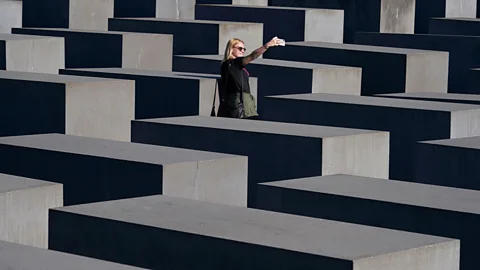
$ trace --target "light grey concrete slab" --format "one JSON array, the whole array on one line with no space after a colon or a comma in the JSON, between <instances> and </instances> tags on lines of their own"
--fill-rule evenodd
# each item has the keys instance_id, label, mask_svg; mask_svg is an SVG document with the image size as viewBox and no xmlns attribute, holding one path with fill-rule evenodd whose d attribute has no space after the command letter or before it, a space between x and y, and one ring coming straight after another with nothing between
<instances>
[{"instance_id":1,"label":"light grey concrete slab","mask_svg":"<svg viewBox=\"0 0 480 270\"><path fill-rule=\"evenodd\" d=\"M0 69L5 70L30 72L43 73L50 73L57 74L58 70L65 67L65 43L63 38L53 37L38 37L26 35L4 34L0 32Z\"/></svg>"},{"instance_id":2,"label":"light grey concrete slab","mask_svg":"<svg viewBox=\"0 0 480 270\"><path fill-rule=\"evenodd\" d=\"M157 146L60 134L43 134L0 138L1 158L5 161L0 164L0 172L63 183L65 192L65 205L66 205L161 194L233 205L246 206L247 198L247 157Z\"/></svg>"},{"instance_id":3,"label":"light grey concrete slab","mask_svg":"<svg viewBox=\"0 0 480 270\"><path fill-rule=\"evenodd\" d=\"M135 264L139 255L149 264L144 266L152 268L167 267L178 269L205 268L205 269L224 268L234 264L236 269L290 269L294 268L309 269L318 269L319 265L331 270L342 269L362 270L371 269L458 270L460 241L451 239L338 222L260 210L209 203L163 196L146 197L59 208L51 211L52 237L51 249L64 250L74 254L82 253L92 257L124 263ZM85 240L87 235L96 242ZM184 256L188 256L190 260L183 260ZM110 251L102 254L101 249Z\"/></svg>"},{"instance_id":4,"label":"light grey concrete slab","mask_svg":"<svg viewBox=\"0 0 480 270\"><path fill-rule=\"evenodd\" d=\"M43 133L59 133L117 140L130 141L130 121L134 119L134 106L135 86L134 81L102 78L94 78L53 74L48 74L8 71L0 71L0 104L0 112L2 124L0 128L0 136L8 136Z\"/></svg>"},{"instance_id":5,"label":"light grey concrete slab","mask_svg":"<svg viewBox=\"0 0 480 270\"><path fill-rule=\"evenodd\" d=\"M0 33L11 33L11 28L16 27L22 27L22 1L16 0L0 0Z\"/></svg>"},{"instance_id":6,"label":"light grey concrete slab","mask_svg":"<svg viewBox=\"0 0 480 270\"><path fill-rule=\"evenodd\" d=\"M476 269L478 264L476 258L477 243L479 239L477 231L480 224L480 192L462 189L451 188L398 181L345 175L330 175L326 176L289 180L259 184L258 195L258 208L271 211L328 219L345 222L439 236L450 237L460 240L461 259L461 269ZM330 206L335 207L318 207L319 205Z\"/></svg>"},{"instance_id":7,"label":"light grey concrete slab","mask_svg":"<svg viewBox=\"0 0 480 270\"><path fill-rule=\"evenodd\" d=\"M418 100L431 101L441 102L456 103L473 104L478 105L480 104L480 95L470 94L441 93L427 92L419 92L415 93L398 93L392 94L376 95L379 97L393 98L404 99Z\"/></svg>"},{"instance_id":8,"label":"light grey concrete slab","mask_svg":"<svg viewBox=\"0 0 480 270\"><path fill-rule=\"evenodd\" d=\"M34 179L4 174L0 174L0 240L42 248L48 248L48 213L49 209L63 206L63 186L60 184L42 181ZM1 267L3 262L0 262Z\"/></svg>"}]
</instances>

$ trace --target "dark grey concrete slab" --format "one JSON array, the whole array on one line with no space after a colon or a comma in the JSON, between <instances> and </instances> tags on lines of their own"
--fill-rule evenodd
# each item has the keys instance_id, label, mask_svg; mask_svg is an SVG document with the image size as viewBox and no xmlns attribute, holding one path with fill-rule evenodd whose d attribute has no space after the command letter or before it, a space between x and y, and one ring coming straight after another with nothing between
<instances>
[{"instance_id":1,"label":"dark grey concrete slab","mask_svg":"<svg viewBox=\"0 0 480 270\"><path fill-rule=\"evenodd\" d=\"M480 19L474 18L433 18L430 20L429 31L430 34L453 35L480 36Z\"/></svg>"},{"instance_id":2,"label":"dark grey concrete slab","mask_svg":"<svg viewBox=\"0 0 480 270\"><path fill-rule=\"evenodd\" d=\"M476 128L480 123L480 106L463 104L409 100L394 99L375 97L354 96L325 94L304 94L300 95L274 96L265 98L265 108L262 119L273 121L332 126L350 128L359 128L389 131L391 136L390 155L390 174L389 178L409 181L413 180L414 156L415 143L420 140L455 138L480 135L480 130Z\"/></svg>"},{"instance_id":3,"label":"dark grey concrete slab","mask_svg":"<svg viewBox=\"0 0 480 270\"><path fill-rule=\"evenodd\" d=\"M249 205L255 205L256 183L286 179L294 177L301 177L344 172L350 171L354 174L384 178L388 178L389 135L385 132L293 124L252 120L191 116L184 117L141 120L132 122L132 142L218 152L248 156L249 162L248 193Z\"/></svg>"},{"instance_id":4,"label":"dark grey concrete slab","mask_svg":"<svg viewBox=\"0 0 480 270\"><path fill-rule=\"evenodd\" d=\"M93 202L158 194L162 194L211 201L221 203L246 206L247 178L247 157L157 146L150 146L134 143L57 134L38 135L9 137L0 138L1 159L0 172L60 183L64 184L65 205Z\"/></svg>"},{"instance_id":5,"label":"dark grey concrete slab","mask_svg":"<svg viewBox=\"0 0 480 270\"><path fill-rule=\"evenodd\" d=\"M477 269L477 244L480 239L477 231L480 224L480 192L398 181L354 176L350 175L332 175L326 176L289 180L259 184L257 199L259 209L326 219L392 229L454 238L460 240L461 246L461 269Z\"/></svg>"},{"instance_id":6,"label":"dark grey concrete slab","mask_svg":"<svg viewBox=\"0 0 480 270\"><path fill-rule=\"evenodd\" d=\"M391 94L377 95L378 97L393 98L415 100L432 101L439 102L458 103L469 104L480 105L480 95L468 94L443 93L420 92L418 93L399 93Z\"/></svg>"},{"instance_id":7,"label":"dark grey concrete slab","mask_svg":"<svg viewBox=\"0 0 480 270\"><path fill-rule=\"evenodd\" d=\"M265 43L275 36L277 36L289 41L318 41L339 43L343 43L344 14L343 10L328 9L296 8L267 6L237 5L196 5L195 10L195 19L206 20L231 21L262 23L264 27L263 38L263 42ZM279 20L279 18L289 18L284 20Z\"/></svg>"},{"instance_id":8,"label":"dark grey concrete slab","mask_svg":"<svg viewBox=\"0 0 480 270\"><path fill-rule=\"evenodd\" d=\"M263 25L258 23L229 22L223 21L193 20L187 20L159 18L109 18L109 31L121 31L132 32L149 33L170 34L175 36L173 43L173 55L184 54L220 54L224 52L226 44L231 38L235 37L244 41L247 48L251 51L263 45Z\"/></svg>"},{"instance_id":9,"label":"dark grey concrete slab","mask_svg":"<svg viewBox=\"0 0 480 270\"><path fill-rule=\"evenodd\" d=\"M368 95L404 92L447 92L448 64L448 53L446 52L371 46L317 42L287 42L286 47L279 47L268 51L264 54L265 58L316 63L358 67L362 67L362 95Z\"/></svg>"},{"instance_id":10,"label":"dark grey concrete slab","mask_svg":"<svg viewBox=\"0 0 480 270\"><path fill-rule=\"evenodd\" d=\"M62 29L60 28L14 28L11 33L30 35L63 37L65 41L65 68L90 68L117 67L147 69L170 71L172 67L173 39L173 35L151 34L147 34L123 32L92 30Z\"/></svg>"},{"instance_id":11,"label":"dark grey concrete slab","mask_svg":"<svg viewBox=\"0 0 480 270\"><path fill-rule=\"evenodd\" d=\"M396 34L362 33L356 33L355 43L366 45L387 46L391 47L419 49L444 51L449 53L448 86L448 92L453 93L476 94L480 93L478 87L473 89L469 86L470 82L469 72L471 68L478 68L480 65L480 57L477 53L480 49L480 37L470 36L441 35L425 34ZM442 80L442 77L437 78Z\"/></svg>"},{"instance_id":12,"label":"dark grey concrete slab","mask_svg":"<svg viewBox=\"0 0 480 270\"><path fill-rule=\"evenodd\" d=\"M249 269L316 269L320 266L330 270L343 270L380 269L387 265L392 269L415 269L430 270L447 269L458 270L459 241L446 238L424 235L279 213L161 196L146 197L59 208L50 212L51 232L51 249L66 251L70 253L87 255L91 257L150 268L189 269L218 269L222 268Z\"/></svg>"},{"instance_id":13,"label":"dark grey concrete slab","mask_svg":"<svg viewBox=\"0 0 480 270\"><path fill-rule=\"evenodd\" d=\"M0 269L19 270L37 270L41 269L56 270L63 270L67 269L72 270L89 270L93 269L100 270L139 270L143 268L134 267L100 260L61 252L51 250L12 243L4 241L0 241Z\"/></svg>"}]
</instances>

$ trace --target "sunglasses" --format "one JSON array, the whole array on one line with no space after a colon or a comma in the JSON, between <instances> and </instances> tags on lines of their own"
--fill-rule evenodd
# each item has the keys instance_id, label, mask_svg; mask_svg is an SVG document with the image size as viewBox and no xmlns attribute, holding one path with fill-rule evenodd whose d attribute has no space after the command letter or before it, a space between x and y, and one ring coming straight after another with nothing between
<instances>
[{"instance_id":1,"label":"sunglasses","mask_svg":"<svg viewBox=\"0 0 480 270\"><path fill-rule=\"evenodd\" d=\"M246 51L246 48L242 47L234 47L240 51Z\"/></svg>"}]
</instances>

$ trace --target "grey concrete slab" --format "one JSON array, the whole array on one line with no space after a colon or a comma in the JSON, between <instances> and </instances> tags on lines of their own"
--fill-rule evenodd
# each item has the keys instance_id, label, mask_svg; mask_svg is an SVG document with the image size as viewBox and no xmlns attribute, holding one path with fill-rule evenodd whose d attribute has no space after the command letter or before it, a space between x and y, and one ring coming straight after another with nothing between
<instances>
[{"instance_id":1,"label":"grey concrete slab","mask_svg":"<svg viewBox=\"0 0 480 270\"><path fill-rule=\"evenodd\" d=\"M456 138L480 135L480 106L463 104L425 101L395 99L391 98L339 95L319 93L321 94L312 94L275 96L265 98L265 108L262 119L266 120L341 127L381 130L390 132L390 174L388 178L409 181L413 180L414 157L415 143L420 140L426 140Z\"/></svg>"},{"instance_id":2,"label":"grey concrete slab","mask_svg":"<svg viewBox=\"0 0 480 270\"><path fill-rule=\"evenodd\" d=\"M228 41L235 37L243 40L250 49L246 53L263 45L263 25L258 23L248 23L217 21L176 19L154 18L109 18L109 31L119 31L149 33L170 34L174 35L173 46L173 55L184 54L222 54Z\"/></svg>"},{"instance_id":3,"label":"grey concrete slab","mask_svg":"<svg viewBox=\"0 0 480 270\"><path fill-rule=\"evenodd\" d=\"M25 35L8 34L0 33L0 69L3 70L19 71L41 73L50 73L57 74L58 70L65 67L65 44L63 38L53 37L40 37Z\"/></svg>"},{"instance_id":4,"label":"grey concrete slab","mask_svg":"<svg viewBox=\"0 0 480 270\"><path fill-rule=\"evenodd\" d=\"M217 111L219 106L218 87L215 93L216 82L220 79L220 75L208 74L194 74L136 69L114 68L96 68L91 69L66 69L60 70L60 74L80 76L125 79L135 81L135 119L142 119L181 116L196 115L201 115L210 116L215 94L216 93L215 103ZM257 78L249 78L253 91L251 91L253 95L257 95Z\"/></svg>"},{"instance_id":5,"label":"grey concrete slab","mask_svg":"<svg viewBox=\"0 0 480 270\"><path fill-rule=\"evenodd\" d=\"M357 33L355 41L358 44L395 47L400 48L405 48L444 51L449 53L448 88L448 92L453 93L476 94L480 93L480 89L471 89L470 85L470 77L469 73L471 68L476 68L480 67L480 56L476 55L480 48L480 37L470 36L441 35L427 34L389 34L367 33ZM442 80L446 79L439 75L438 79Z\"/></svg>"},{"instance_id":6,"label":"grey concrete slab","mask_svg":"<svg viewBox=\"0 0 480 270\"><path fill-rule=\"evenodd\" d=\"M4 174L0 174L0 240L42 248L48 248L48 213L49 209L63 206L63 186L60 184L42 181L34 179ZM0 261L0 269L2 264Z\"/></svg>"},{"instance_id":7,"label":"grey concrete slab","mask_svg":"<svg viewBox=\"0 0 480 270\"><path fill-rule=\"evenodd\" d=\"M92 30L107 30L108 23L108 19L114 16L114 0L104 0L100 1L96 0L44 0L40 1L36 0L23 0L22 21L22 27L29 27L64 28Z\"/></svg>"},{"instance_id":8,"label":"grey concrete slab","mask_svg":"<svg viewBox=\"0 0 480 270\"><path fill-rule=\"evenodd\" d=\"M479 36L480 36L480 19L474 18L431 18L429 26L429 34L454 35Z\"/></svg>"},{"instance_id":9,"label":"grey concrete slab","mask_svg":"<svg viewBox=\"0 0 480 270\"><path fill-rule=\"evenodd\" d=\"M11 33L29 35L62 37L65 41L65 68L91 68L114 67L149 69L167 71L171 71L172 66L173 44L173 35L149 34L95 30L86 30L53 28L14 28Z\"/></svg>"},{"instance_id":10,"label":"grey concrete slab","mask_svg":"<svg viewBox=\"0 0 480 270\"><path fill-rule=\"evenodd\" d=\"M316 42L287 42L286 47L280 47L268 51L264 54L265 58L316 63L358 67L362 67L362 95L369 95L389 93L408 92L447 92L449 56L448 52L433 51L359 45Z\"/></svg>"},{"instance_id":11,"label":"grey concrete slab","mask_svg":"<svg viewBox=\"0 0 480 270\"><path fill-rule=\"evenodd\" d=\"M59 208L50 211L51 233L51 249L134 265L138 265L143 262L142 266L147 268L198 269L222 269L234 267L236 269L316 269L320 267L331 270L396 269L429 270L459 270L459 240L372 227L280 213L169 197L162 195Z\"/></svg>"},{"instance_id":12,"label":"grey concrete slab","mask_svg":"<svg viewBox=\"0 0 480 270\"><path fill-rule=\"evenodd\" d=\"M130 121L134 119L134 110L135 82L126 80L72 76L64 75L9 71L0 71L0 113L1 117L0 136L9 136L44 133L60 133L83 136L128 141L130 140Z\"/></svg>"},{"instance_id":13,"label":"grey concrete slab","mask_svg":"<svg viewBox=\"0 0 480 270\"><path fill-rule=\"evenodd\" d=\"M0 156L3 160L0 166L0 172L61 183L64 185L65 205L78 204L160 194L241 206L246 206L247 184L247 157L150 145L59 134L41 134L0 138Z\"/></svg>"},{"instance_id":14,"label":"grey concrete slab","mask_svg":"<svg viewBox=\"0 0 480 270\"><path fill-rule=\"evenodd\" d=\"M22 1L16 0L0 0L0 33L11 33L11 28L16 27L22 27Z\"/></svg>"},{"instance_id":15,"label":"grey concrete slab","mask_svg":"<svg viewBox=\"0 0 480 270\"><path fill-rule=\"evenodd\" d=\"M245 67L252 76L258 77L258 113L262 114L263 106L263 100L265 96L283 94L316 93L320 92L353 95L361 95L362 72L361 68L354 67L327 65L271 59L257 59ZM220 74L221 61L224 55L174 55L173 70L177 71L192 72L207 72Z\"/></svg>"},{"instance_id":16,"label":"grey concrete slab","mask_svg":"<svg viewBox=\"0 0 480 270\"><path fill-rule=\"evenodd\" d=\"M419 100L441 102L456 103L471 104L480 105L480 95L464 94L444 93L420 92L418 93L399 93L393 94L377 95L378 97L395 98L402 99Z\"/></svg>"},{"instance_id":17,"label":"grey concrete slab","mask_svg":"<svg viewBox=\"0 0 480 270\"><path fill-rule=\"evenodd\" d=\"M414 33L415 5L420 0L381 0L375 1L353 0L269 0L269 6L297 7L329 9L339 9L344 10L344 15L345 19L344 26L344 43L353 43L355 33L359 31L385 32L392 33ZM329 27L327 24L323 27Z\"/></svg>"},{"instance_id":18,"label":"grey concrete slab","mask_svg":"<svg viewBox=\"0 0 480 270\"><path fill-rule=\"evenodd\" d=\"M40 269L57 270L63 270L67 269L72 270L89 270L93 269L102 270L139 270L144 268L139 268L100 260L61 252L3 241L0 241L0 269L21 270L36 270Z\"/></svg>"},{"instance_id":19,"label":"grey concrete slab","mask_svg":"<svg viewBox=\"0 0 480 270\"><path fill-rule=\"evenodd\" d=\"M343 10L328 9L296 8L267 6L237 5L196 5L195 10L195 19L206 20L231 21L261 23L264 25L263 42L268 42L272 37L277 36L289 41L318 41L339 43L343 43L344 14ZM279 18L289 18L285 20L279 20Z\"/></svg>"},{"instance_id":20,"label":"grey concrete slab","mask_svg":"<svg viewBox=\"0 0 480 270\"><path fill-rule=\"evenodd\" d=\"M480 224L480 192L398 181L354 176L350 175L331 175L326 176L296 179L259 184L257 206L260 209L298 215L302 215L339 221L411 232L455 238L460 240L460 269L469 270L478 269L477 256L477 244L480 239L477 232ZM317 207L321 205L328 207Z\"/></svg>"},{"instance_id":21,"label":"grey concrete slab","mask_svg":"<svg viewBox=\"0 0 480 270\"><path fill-rule=\"evenodd\" d=\"M206 117L201 116L184 117L138 120L132 122L132 142L234 154L249 156L248 198L249 205L255 206L256 183L281 180L290 178L343 173L384 178L388 178L389 142L389 134L384 132L317 126L239 119Z\"/></svg>"}]
</instances>

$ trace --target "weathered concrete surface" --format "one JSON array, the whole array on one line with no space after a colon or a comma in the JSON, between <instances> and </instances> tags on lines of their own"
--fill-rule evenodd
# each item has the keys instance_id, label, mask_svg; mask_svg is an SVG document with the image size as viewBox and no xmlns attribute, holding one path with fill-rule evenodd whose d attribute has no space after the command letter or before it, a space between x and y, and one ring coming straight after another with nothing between
<instances>
[{"instance_id":1,"label":"weathered concrete surface","mask_svg":"<svg viewBox=\"0 0 480 270\"><path fill-rule=\"evenodd\" d=\"M447 52L406 49L385 47L317 42L289 42L286 47L269 50L264 54L266 58L336 65L362 67L362 95L368 95L403 92L447 92L449 55Z\"/></svg>"},{"instance_id":2,"label":"weathered concrete surface","mask_svg":"<svg viewBox=\"0 0 480 270\"><path fill-rule=\"evenodd\" d=\"M57 270L63 270L67 269L74 270L89 270L93 269L100 270L141 270L142 268L133 267L86 257L34 247L4 241L0 241L0 269L19 270L36 270L40 269Z\"/></svg>"},{"instance_id":3,"label":"weathered concrete surface","mask_svg":"<svg viewBox=\"0 0 480 270\"><path fill-rule=\"evenodd\" d=\"M469 74L471 68L478 68L480 65L480 55L477 53L480 49L480 37L470 36L464 36L424 34L390 34L368 33L357 33L355 41L358 44L404 48L443 51L448 52L450 57L448 75L448 93L463 93L467 94L480 93L480 89L471 89L469 86L470 79ZM440 73L436 78L441 81L446 80L445 75L440 76ZM425 89L421 92L429 91Z\"/></svg>"},{"instance_id":4,"label":"weathered concrete surface","mask_svg":"<svg viewBox=\"0 0 480 270\"><path fill-rule=\"evenodd\" d=\"M63 38L51 37L39 37L26 35L6 34L0 33L0 69L5 70L30 72L41 73L50 73L57 74L58 70L65 67L65 44Z\"/></svg>"},{"instance_id":5,"label":"weathered concrete surface","mask_svg":"<svg viewBox=\"0 0 480 270\"><path fill-rule=\"evenodd\" d=\"M429 23L431 18L440 17L452 18L459 17L465 17L476 18L477 0L449 0L441 1L421 0L417 0L415 4L416 8L415 21L416 19L415 28L415 33L423 34L427 34L429 30Z\"/></svg>"},{"instance_id":6,"label":"weathered concrete surface","mask_svg":"<svg viewBox=\"0 0 480 270\"><path fill-rule=\"evenodd\" d=\"M65 40L65 68L86 68L119 67L171 71L172 66L173 44L173 35L151 34L145 34L139 33L92 30L58 29L46 28L42 29L36 28L17 28L12 30L13 33L31 35L63 37Z\"/></svg>"},{"instance_id":7,"label":"weathered concrete surface","mask_svg":"<svg viewBox=\"0 0 480 270\"><path fill-rule=\"evenodd\" d=\"M384 178L388 178L389 142L389 134L385 132L349 129L260 121L249 121L241 119L217 118L198 116L141 120L132 122L132 142L168 146L249 156L249 183L248 187L249 205L255 205L256 183L299 177L343 173Z\"/></svg>"},{"instance_id":8,"label":"weathered concrete surface","mask_svg":"<svg viewBox=\"0 0 480 270\"><path fill-rule=\"evenodd\" d=\"M23 0L22 23L23 27L65 28L91 30L108 30L108 19L114 16L114 0L60 0L44 0L40 1L36 0Z\"/></svg>"},{"instance_id":9,"label":"weathered concrete surface","mask_svg":"<svg viewBox=\"0 0 480 270\"><path fill-rule=\"evenodd\" d=\"M109 31L119 31L149 33L170 34L175 36L173 43L173 54L223 54L227 43L231 38L235 37L244 41L247 48L249 48L245 53L249 53L253 50L263 45L263 25L258 23L249 23L201 20L184 20L157 18L109 18Z\"/></svg>"},{"instance_id":10,"label":"weathered concrete surface","mask_svg":"<svg viewBox=\"0 0 480 270\"><path fill-rule=\"evenodd\" d=\"M11 33L11 28L16 27L22 27L22 1L16 0L0 0L0 33Z\"/></svg>"},{"instance_id":11,"label":"weathered concrete surface","mask_svg":"<svg viewBox=\"0 0 480 270\"><path fill-rule=\"evenodd\" d=\"M284 7L275 7L269 6L265 7L246 5L196 5L195 10L195 19L206 20L229 21L260 23L264 25L263 38L263 42L268 42L272 37L277 36L289 41L318 41L338 43L343 43L344 14L343 10L325 9L292 8ZM284 20L279 20L279 18L289 18Z\"/></svg>"},{"instance_id":12,"label":"weathered concrete surface","mask_svg":"<svg viewBox=\"0 0 480 270\"><path fill-rule=\"evenodd\" d=\"M64 185L65 205L103 201L160 194L232 205L246 206L247 192L247 157L207 152L139 144L134 143L58 134L21 136L0 138L0 156L3 161L0 165L0 172L61 183Z\"/></svg>"},{"instance_id":13,"label":"weathered concrete surface","mask_svg":"<svg viewBox=\"0 0 480 270\"><path fill-rule=\"evenodd\" d=\"M318 269L319 265L330 270L404 269L419 270L458 270L460 241L453 239L378 228L253 209L161 196L146 197L59 208L50 212L51 232L51 249L133 265L156 269L166 268L177 269L223 269L233 265L238 269Z\"/></svg>"},{"instance_id":14,"label":"weathered concrete surface","mask_svg":"<svg viewBox=\"0 0 480 270\"><path fill-rule=\"evenodd\" d=\"M48 248L48 213L49 209L63 206L63 186L59 184L5 174L0 174L0 240L42 248ZM5 269L1 267L3 262L0 262L0 268ZM2 250L1 255L5 251Z\"/></svg>"},{"instance_id":15,"label":"weathered concrete surface","mask_svg":"<svg viewBox=\"0 0 480 270\"><path fill-rule=\"evenodd\" d=\"M9 136L45 133L59 133L117 140L130 141L130 121L134 119L134 106L135 86L134 81L72 76L63 75L8 71L0 71L0 113L1 117L0 136Z\"/></svg>"},{"instance_id":16,"label":"weathered concrete surface","mask_svg":"<svg viewBox=\"0 0 480 270\"><path fill-rule=\"evenodd\" d=\"M480 36L480 19L474 18L431 18L429 26L429 34L452 35Z\"/></svg>"},{"instance_id":17,"label":"weathered concrete surface","mask_svg":"<svg viewBox=\"0 0 480 270\"><path fill-rule=\"evenodd\" d=\"M264 114L261 119L294 123L333 126L347 128L357 128L389 131L391 136L390 145L390 174L388 178L409 181L413 178L416 141L466 137L480 135L480 106L463 104L424 101L393 99L386 98L327 94L320 93L312 94L277 96L266 97Z\"/></svg>"},{"instance_id":18,"label":"weathered concrete surface","mask_svg":"<svg viewBox=\"0 0 480 270\"><path fill-rule=\"evenodd\" d=\"M398 181L345 175L326 176L296 179L260 184L258 190L258 208L266 210L298 215L302 215L319 218L418 233L454 238L460 240L460 269L473 270L478 268L477 257L477 244L480 239L478 232L480 224L480 192ZM327 205L335 207L317 207L320 205Z\"/></svg>"},{"instance_id":19,"label":"weathered concrete surface","mask_svg":"<svg viewBox=\"0 0 480 270\"><path fill-rule=\"evenodd\" d=\"M379 97L393 98L404 99L419 100L430 101L443 102L456 103L471 104L480 105L480 95L461 94L447 93L438 93L426 92L422 93L420 92L418 93L400 93L394 94L376 95Z\"/></svg>"},{"instance_id":20,"label":"weathered concrete surface","mask_svg":"<svg viewBox=\"0 0 480 270\"><path fill-rule=\"evenodd\" d=\"M192 74L177 72L169 72L135 69L113 68L102 68L98 69L68 69L60 70L60 74L93 77L114 78L131 80L135 80L135 119L142 119L181 116L196 115L201 115L210 116L214 98L216 81L220 79L220 75L210 74ZM251 92L255 97L257 94L257 78L250 78ZM215 102L215 109L218 110L219 103L218 90L218 85L217 88Z\"/></svg>"},{"instance_id":21,"label":"weathered concrete surface","mask_svg":"<svg viewBox=\"0 0 480 270\"><path fill-rule=\"evenodd\" d=\"M361 95L362 69L354 67L326 65L312 63L288 61L269 59L257 59L245 67L252 76L258 77L258 113L262 114L264 97L269 95L311 93L331 93L353 95ZM219 67L224 55L174 55L173 70L178 71L219 73Z\"/></svg>"}]
</instances>

